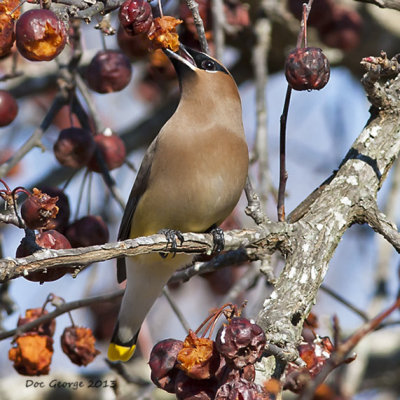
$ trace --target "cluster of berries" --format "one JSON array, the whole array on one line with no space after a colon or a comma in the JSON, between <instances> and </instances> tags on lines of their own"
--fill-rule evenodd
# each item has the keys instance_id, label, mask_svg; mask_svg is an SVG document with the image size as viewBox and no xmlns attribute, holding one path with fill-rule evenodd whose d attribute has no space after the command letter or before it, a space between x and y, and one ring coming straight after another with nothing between
<instances>
[{"instance_id":1,"label":"cluster of berries","mask_svg":"<svg viewBox=\"0 0 400 400\"><path fill-rule=\"evenodd\" d=\"M16 251L16 257L26 257L43 248L54 249L65 249L95 245L99 245L107 242L109 238L109 234L108 227L100 216L92 215L85 216L69 224L70 211L69 200L63 191L57 188L49 187L42 187L42 190L34 188L32 193L22 190L29 195L21 207L21 215L27 227L31 229L37 229L40 231L33 237L28 235L22 239ZM45 271L35 271L23 276L28 280L41 282L57 280L66 274L74 272L74 266L58 265L57 268Z\"/></svg>"},{"instance_id":2,"label":"cluster of berries","mask_svg":"<svg viewBox=\"0 0 400 400\"><path fill-rule=\"evenodd\" d=\"M213 399L220 400L237 398L253 400L269 399L269 395L264 387L254 382L255 378L255 364L262 356L266 342L265 334L258 325L243 317L234 317L219 329L215 341L204 337L198 337L196 333L191 330L183 342L175 339L167 339L155 344L150 356L151 378L155 385L170 393L175 393L179 400L200 399L208 400Z\"/></svg>"},{"instance_id":3,"label":"cluster of berries","mask_svg":"<svg viewBox=\"0 0 400 400\"><path fill-rule=\"evenodd\" d=\"M49 373L53 352L53 337L55 332L56 324L55 319L48 319L48 320L36 326L29 331L19 335L12 342L13 346L9 351L8 356L14 367L19 374L30 376L44 375ZM63 351L72 362L80 366L85 366L92 362L96 356L100 353L95 347L95 339L90 329L85 327L78 327L73 324L65 328L61 337L61 346ZM49 302L54 303L63 300L51 293L43 307L26 310L25 316L19 318L17 326L20 327L48 314L48 311L44 308Z\"/></svg>"}]
</instances>

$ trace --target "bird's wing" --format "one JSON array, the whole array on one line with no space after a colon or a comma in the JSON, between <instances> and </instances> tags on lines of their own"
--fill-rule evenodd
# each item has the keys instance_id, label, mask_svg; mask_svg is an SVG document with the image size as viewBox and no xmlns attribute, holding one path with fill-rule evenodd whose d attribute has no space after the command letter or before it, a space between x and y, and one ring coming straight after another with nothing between
<instances>
[{"instance_id":1,"label":"bird's wing","mask_svg":"<svg viewBox=\"0 0 400 400\"><path fill-rule=\"evenodd\" d=\"M155 138L147 150L144 157L139 170L137 174L135 182L133 186L126 206L124 212L118 234L118 241L127 240L130 236L132 219L139 201L141 197L147 188L153 159L155 153L157 142L157 138ZM126 279L126 270L125 257L117 259L117 278L119 284Z\"/></svg>"}]
</instances>

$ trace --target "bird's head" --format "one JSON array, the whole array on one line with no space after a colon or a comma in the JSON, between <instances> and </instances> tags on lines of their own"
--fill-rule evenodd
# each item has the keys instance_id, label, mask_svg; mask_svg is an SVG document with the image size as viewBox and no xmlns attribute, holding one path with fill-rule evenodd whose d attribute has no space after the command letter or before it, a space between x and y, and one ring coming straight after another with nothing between
<instances>
[{"instance_id":1,"label":"bird's head","mask_svg":"<svg viewBox=\"0 0 400 400\"><path fill-rule=\"evenodd\" d=\"M209 95L213 93L220 95L217 97L231 96L238 97L238 93L236 83L228 70L219 61L205 53L192 49L181 44L178 52L174 52L168 49L164 49L165 54L168 56L173 64L179 79L181 90L183 95L188 94L193 94L198 98L207 93Z\"/></svg>"}]
</instances>

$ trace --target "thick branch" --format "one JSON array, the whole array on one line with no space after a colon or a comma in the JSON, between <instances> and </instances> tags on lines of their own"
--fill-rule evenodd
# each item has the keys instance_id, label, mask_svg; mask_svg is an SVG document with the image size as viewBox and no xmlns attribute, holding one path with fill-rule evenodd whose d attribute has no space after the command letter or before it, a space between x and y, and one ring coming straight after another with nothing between
<instances>
[{"instance_id":1,"label":"thick branch","mask_svg":"<svg viewBox=\"0 0 400 400\"><path fill-rule=\"evenodd\" d=\"M376 195L400 150L400 104L398 104L398 92L400 88L400 80L398 76L388 84L379 83L382 92L389 100L382 103L386 106L371 120L354 143L336 173L313 195L310 202L303 202L308 207L303 209L297 221L291 225L294 234L290 236L290 246L292 250L287 256L286 264L269 299L264 302L264 306L258 317L258 323L265 329L269 341L280 346L296 352L295 347L300 339L303 322L315 301L318 290L323 281L328 268L328 264L344 232L355 222L359 220L360 207L366 199L376 201ZM380 215L374 227L380 229L397 247L398 241L398 232Z\"/></svg>"},{"instance_id":2,"label":"thick branch","mask_svg":"<svg viewBox=\"0 0 400 400\"><path fill-rule=\"evenodd\" d=\"M131 256L153 252L172 252L167 246L167 241L164 235L158 234L150 236L113 243L82 248L59 250L46 249L39 251L28 257L15 259L9 258L0 260L0 282L26 275L30 272L63 265L80 266L124 256ZM273 250L281 247L288 237L285 225L271 223L270 226L251 230L237 230L225 232L225 249L229 250L244 247L254 251L258 248ZM190 253L211 253L214 244L211 234L203 234L185 233L184 242L176 251Z\"/></svg>"}]
</instances>

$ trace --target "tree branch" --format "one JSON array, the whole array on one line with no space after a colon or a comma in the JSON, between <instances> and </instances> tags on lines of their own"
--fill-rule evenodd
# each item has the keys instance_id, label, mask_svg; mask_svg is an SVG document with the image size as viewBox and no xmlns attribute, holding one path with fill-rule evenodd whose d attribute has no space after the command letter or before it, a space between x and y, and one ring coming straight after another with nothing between
<instances>
[{"instance_id":1,"label":"tree branch","mask_svg":"<svg viewBox=\"0 0 400 400\"><path fill-rule=\"evenodd\" d=\"M60 267L68 265L73 266L87 265L96 262L103 261L123 256L131 256L153 252L172 252L164 235L158 234L152 236L129 239L125 241L81 248L58 250L46 249L39 251L28 257L15 259L7 258L0 260L0 282L26 275L34 271ZM225 250L237 249L243 247L255 252L258 247L271 251L280 248L284 249L288 233L286 225L273 223L262 228L249 230L236 230L225 232ZM176 249L177 253L183 252L188 253L211 253L214 245L212 234L184 233L184 243Z\"/></svg>"}]
</instances>

